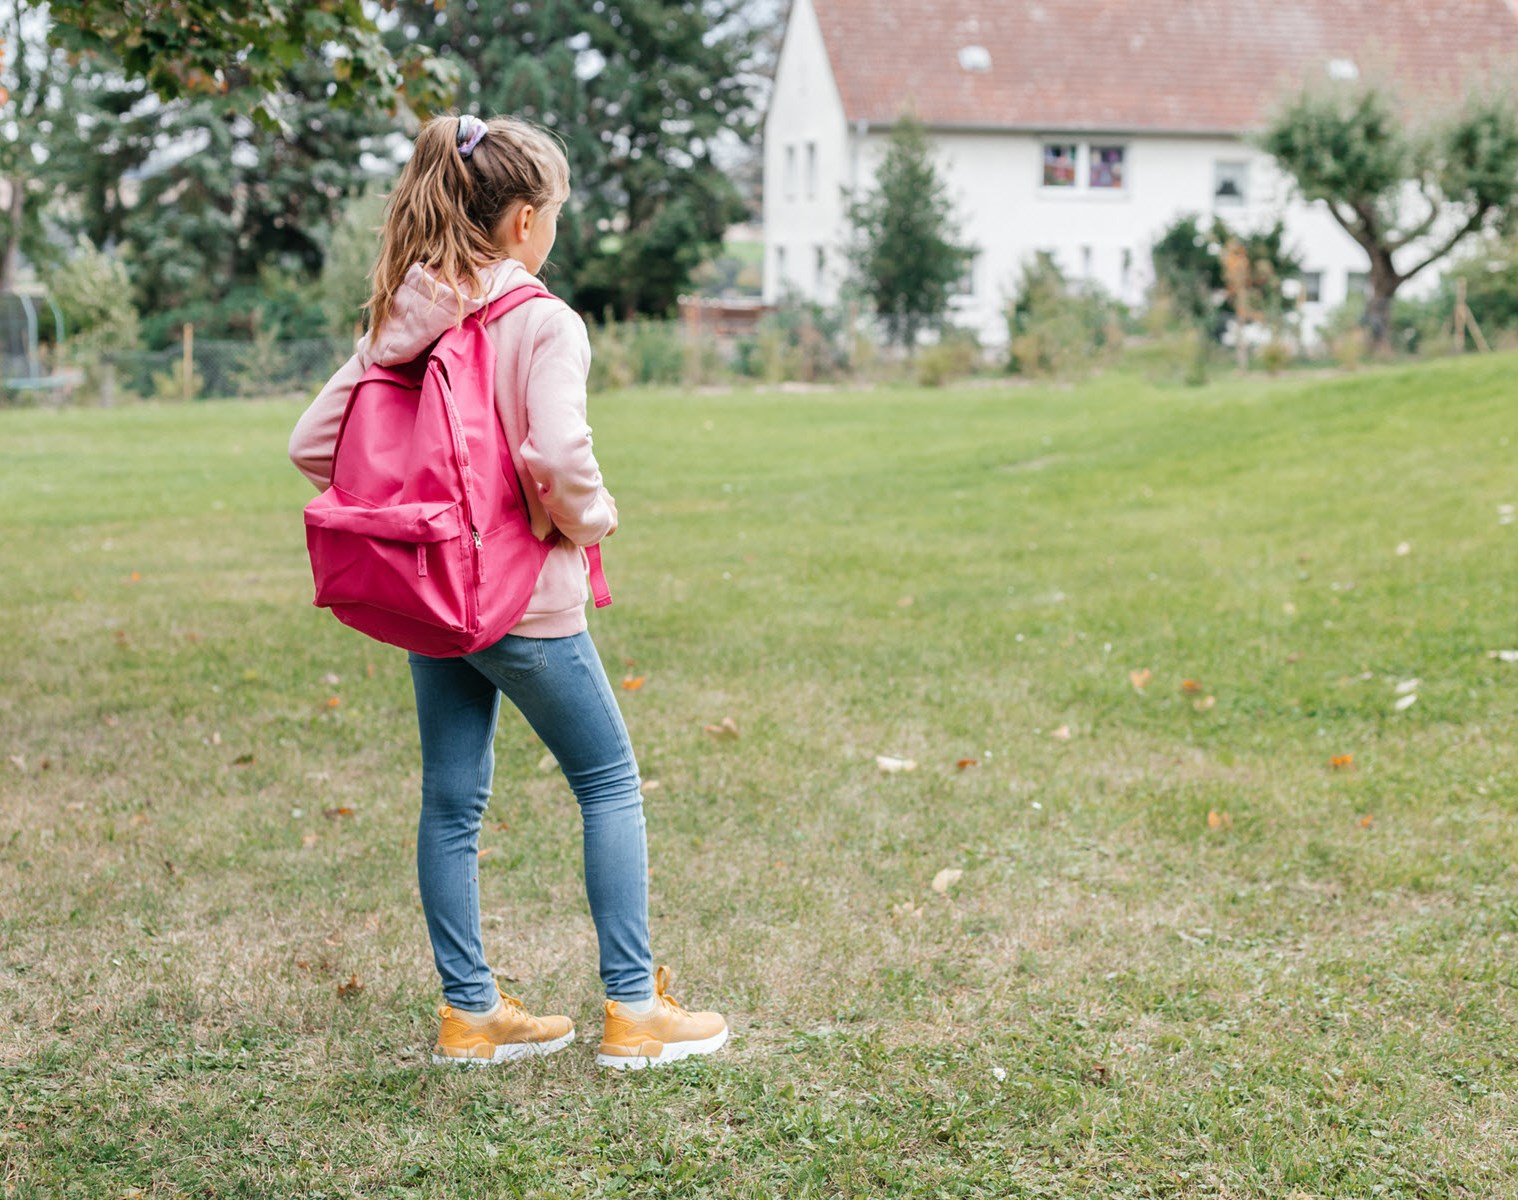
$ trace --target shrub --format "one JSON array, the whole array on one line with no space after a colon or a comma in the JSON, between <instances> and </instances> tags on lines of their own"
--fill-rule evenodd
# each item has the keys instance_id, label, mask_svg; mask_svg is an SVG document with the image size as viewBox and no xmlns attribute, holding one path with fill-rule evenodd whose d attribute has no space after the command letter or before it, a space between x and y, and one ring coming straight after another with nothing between
<instances>
[{"instance_id":1,"label":"shrub","mask_svg":"<svg viewBox=\"0 0 1518 1200\"><path fill-rule=\"evenodd\" d=\"M1076 284L1068 281L1050 253L1041 251L1025 264L1017 286L1016 296L1007 313L1010 347L1009 369L1026 375L1076 379L1090 372L1120 347L1122 338L1121 307L1093 284Z\"/></svg>"},{"instance_id":2,"label":"shrub","mask_svg":"<svg viewBox=\"0 0 1518 1200\"><path fill-rule=\"evenodd\" d=\"M921 386L938 387L952 380L972 374L981 361L981 350L978 340L970 331L947 327L936 343L919 351L915 360L917 379Z\"/></svg>"}]
</instances>

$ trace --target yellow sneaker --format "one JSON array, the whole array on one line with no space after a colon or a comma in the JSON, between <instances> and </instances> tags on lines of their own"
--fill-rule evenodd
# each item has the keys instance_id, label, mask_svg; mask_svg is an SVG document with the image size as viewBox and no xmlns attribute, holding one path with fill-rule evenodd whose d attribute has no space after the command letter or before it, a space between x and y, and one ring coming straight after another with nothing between
<instances>
[{"instance_id":1,"label":"yellow sneaker","mask_svg":"<svg viewBox=\"0 0 1518 1200\"><path fill-rule=\"evenodd\" d=\"M659 966L655 978L655 1007L647 1014L637 1014L618 1002L608 1000L604 1002L605 1032L596 1059L596 1065L624 1070L662 1065L688 1056L713 1053L727 1041L729 1031L724 1016L715 1012L689 1012L667 993L671 973L667 967Z\"/></svg>"},{"instance_id":2,"label":"yellow sneaker","mask_svg":"<svg viewBox=\"0 0 1518 1200\"><path fill-rule=\"evenodd\" d=\"M521 1001L502 992L500 1005L493 1012L486 1014L468 1012L444 1005L437 1010L443 1022L432 1052L432 1063L468 1066L482 1066L551 1054L569 1045L574 1039L573 1023L567 1016L555 1015L536 1017L527 1012Z\"/></svg>"}]
</instances>

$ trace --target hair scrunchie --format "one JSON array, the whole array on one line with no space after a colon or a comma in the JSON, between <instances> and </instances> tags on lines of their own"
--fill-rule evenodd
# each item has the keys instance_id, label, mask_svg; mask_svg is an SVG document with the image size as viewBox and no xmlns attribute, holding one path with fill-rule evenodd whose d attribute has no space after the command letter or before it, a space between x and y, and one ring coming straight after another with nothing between
<instances>
[{"instance_id":1,"label":"hair scrunchie","mask_svg":"<svg viewBox=\"0 0 1518 1200\"><path fill-rule=\"evenodd\" d=\"M458 126L456 135L458 151L461 157L468 158L488 131L487 125L479 117L466 113L458 118Z\"/></svg>"}]
</instances>

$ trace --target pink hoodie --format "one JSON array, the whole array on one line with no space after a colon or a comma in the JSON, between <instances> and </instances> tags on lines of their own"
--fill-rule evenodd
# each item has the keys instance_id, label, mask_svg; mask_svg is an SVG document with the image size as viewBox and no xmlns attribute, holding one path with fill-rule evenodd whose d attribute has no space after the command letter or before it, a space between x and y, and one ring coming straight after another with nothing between
<instances>
[{"instance_id":1,"label":"pink hoodie","mask_svg":"<svg viewBox=\"0 0 1518 1200\"><path fill-rule=\"evenodd\" d=\"M512 310L489 327L497 351L496 404L527 499L533 532L541 538L555 528L565 537L549 555L524 617L511 631L514 635L544 638L571 636L586 629L587 581L581 548L596 544L617 526L617 507L603 485L586 418L586 384L591 354L583 320L560 300L534 299ZM457 320L459 295L446 285L435 286L429 273L418 263L410 269L395 297L392 312L375 346L366 333L353 355L326 384L296 424L288 446L291 461L319 490L328 487L335 441L351 389L371 363L408 362ZM518 286L539 283L521 263L507 259L482 271L483 296L462 299L467 313Z\"/></svg>"}]
</instances>

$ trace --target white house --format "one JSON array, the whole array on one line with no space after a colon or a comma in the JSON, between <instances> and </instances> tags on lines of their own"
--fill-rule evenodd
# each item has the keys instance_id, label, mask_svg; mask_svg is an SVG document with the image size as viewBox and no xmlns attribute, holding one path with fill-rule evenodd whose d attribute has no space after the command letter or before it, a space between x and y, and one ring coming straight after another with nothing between
<instances>
[{"instance_id":1,"label":"white house","mask_svg":"<svg viewBox=\"0 0 1518 1200\"><path fill-rule=\"evenodd\" d=\"M960 320L991 342L1006 339L1003 310L1024 262L1037 250L1052 251L1069 277L1093 280L1126 303L1141 302L1152 276L1149 250L1160 231L1182 213L1218 214L1236 228L1258 228L1284 217L1289 245L1303 258L1309 321L1364 286L1367 258L1322 205L1297 200L1271 159L1245 140L1266 123L1273 103L1315 77L1393 76L1414 97L1455 97L1474 74L1505 63L1508 79L1518 72L1518 0L793 0L764 127L765 298L772 302L788 291L825 302L835 298L844 273L847 195L869 190L895 120L908 107L926 125L976 259L956 303Z\"/></svg>"}]
</instances>

